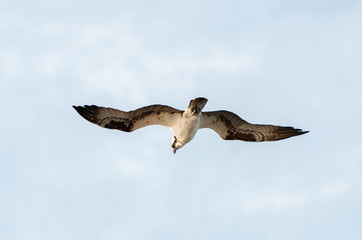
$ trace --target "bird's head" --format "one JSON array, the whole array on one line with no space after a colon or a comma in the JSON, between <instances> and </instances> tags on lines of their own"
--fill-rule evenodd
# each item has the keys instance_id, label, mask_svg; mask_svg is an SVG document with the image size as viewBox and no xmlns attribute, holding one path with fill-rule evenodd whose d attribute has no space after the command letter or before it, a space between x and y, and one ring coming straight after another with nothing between
<instances>
[{"instance_id":1,"label":"bird's head","mask_svg":"<svg viewBox=\"0 0 362 240\"><path fill-rule=\"evenodd\" d=\"M173 150L173 153L176 154L176 151L182 147L184 145L179 142L178 141L176 137L174 135L173 143L172 141L172 146L171 146Z\"/></svg>"}]
</instances>

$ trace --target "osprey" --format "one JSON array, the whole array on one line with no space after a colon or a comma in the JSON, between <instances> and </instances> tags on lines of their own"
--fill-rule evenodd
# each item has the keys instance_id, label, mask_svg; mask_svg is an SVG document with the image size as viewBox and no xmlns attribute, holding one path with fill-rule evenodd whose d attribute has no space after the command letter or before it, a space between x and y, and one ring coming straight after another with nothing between
<instances>
[{"instance_id":1,"label":"osprey","mask_svg":"<svg viewBox=\"0 0 362 240\"><path fill-rule=\"evenodd\" d=\"M131 132L140 128L151 125L162 125L170 128L174 135L172 145L173 153L192 140L197 132L201 128L212 128L223 140L239 140L255 142L280 140L308 133L308 131L304 131L290 127L286 127L270 125L254 124L249 123L233 113L225 110L205 112L201 112L208 100L202 97L191 100L187 109L183 111L164 105L151 105L127 112L112 108L100 107L93 105L77 106L73 106L78 113L87 120L102 127L110 129L116 129L127 132Z\"/></svg>"}]
</instances>

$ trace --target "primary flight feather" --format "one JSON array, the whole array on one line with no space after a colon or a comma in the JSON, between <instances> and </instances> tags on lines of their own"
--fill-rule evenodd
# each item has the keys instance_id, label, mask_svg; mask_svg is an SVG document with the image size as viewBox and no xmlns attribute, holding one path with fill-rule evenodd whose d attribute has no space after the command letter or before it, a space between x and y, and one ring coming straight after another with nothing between
<instances>
[{"instance_id":1,"label":"primary flight feather","mask_svg":"<svg viewBox=\"0 0 362 240\"><path fill-rule=\"evenodd\" d=\"M230 111L219 111L203 112L201 111L208 100L205 98L200 97L191 100L187 109L183 111L164 105L151 105L127 112L112 108L100 107L93 105L77 106L73 106L78 113L87 120L102 127L112 129L116 129L127 132L131 132L140 128L151 125L160 125L168 127L172 130L174 135L172 144L172 148L174 153L179 149L192 140L197 132L199 128L209 128L215 131L223 140L239 140L255 142L280 140L308 133L308 131L304 131L290 127L277 126L273 125L253 124L249 123Z\"/></svg>"}]
</instances>

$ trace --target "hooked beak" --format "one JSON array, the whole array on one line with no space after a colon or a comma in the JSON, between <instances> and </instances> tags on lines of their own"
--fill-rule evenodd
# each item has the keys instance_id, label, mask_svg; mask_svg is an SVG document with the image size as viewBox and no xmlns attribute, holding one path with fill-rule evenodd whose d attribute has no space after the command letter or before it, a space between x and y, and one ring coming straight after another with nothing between
<instances>
[{"instance_id":1,"label":"hooked beak","mask_svg":"<svg viewBox=\"0 0 362 240\"><path fill-rule=\"evenodd\" d=\"M173 153L176 154L176 148L173 148Z\"/></svg>"}]
</instances>

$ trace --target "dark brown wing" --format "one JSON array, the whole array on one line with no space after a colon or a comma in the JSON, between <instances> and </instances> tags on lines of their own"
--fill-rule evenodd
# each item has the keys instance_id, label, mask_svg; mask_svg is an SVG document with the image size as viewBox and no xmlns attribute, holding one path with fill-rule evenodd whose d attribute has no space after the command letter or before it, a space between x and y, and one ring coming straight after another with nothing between
<instances>
[{"instance_id":1,"label":"dark brown wing","mask_svg":"<svg viewBox=\"0 0 362 240\"><path fill-rule=\"evenodd\" d=\"M127 112L116 109L103 107L99 107L94 105L86 105L84 106L73 106L76 111L83 117L87 120L102 127L110 129L116 129L127 132L130 132L143 127L150 125L161 125L172 128L175 122L181 117L182 111L173 108L168 106L162 105L152 105L145 107L140 108L136 110Z\"/></svg>"},{"instance_id":2,"label":"dark brown wing","mask_svg":"<svg viewBox=\"0 0 362 240\"><path fill-rule=\"evenodd\" d=\"M265 141L274 141L283 139L308 133L308 131L303 131L300 129L296 129L292 127L288 127L269 125L255 124L251 124L241 118L235 114L231 112L227 111L216 111L212 112L203 112L200 128L210 128L217 132L220 137L226 140L239 140L256 142Z\"/></svg>"}]
</instances>

